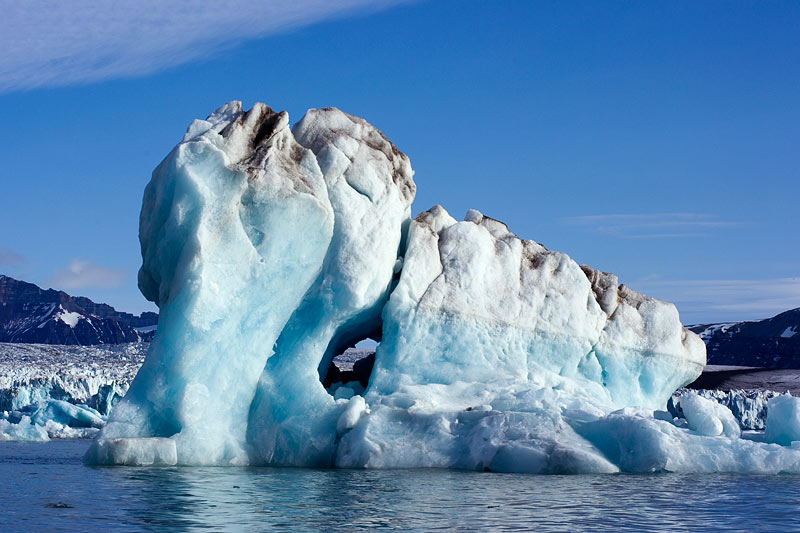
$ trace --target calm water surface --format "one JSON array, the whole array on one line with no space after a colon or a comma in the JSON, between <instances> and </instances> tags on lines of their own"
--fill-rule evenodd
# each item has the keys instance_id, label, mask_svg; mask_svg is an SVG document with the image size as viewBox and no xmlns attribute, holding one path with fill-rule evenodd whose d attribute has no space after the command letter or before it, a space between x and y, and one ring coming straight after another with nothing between
<instances>
[{"instance_id":1,"label":"calm water surface","mask_svg":"<svg viewBox=\"0 0 800 533\"><path fill-rule=\"evenodd\" d=\"M48 443L0 443L0 501L4 504L0 531L198 530L223 531L296 530L321 531L350 531L377 529L431 531L435 530L644 531L800 531L800 476L654 475L540 476L431 470L373 471L252 468L167 468L85 467L80 461L89 441L55 441Z\"/></svg>"}]
</instances>

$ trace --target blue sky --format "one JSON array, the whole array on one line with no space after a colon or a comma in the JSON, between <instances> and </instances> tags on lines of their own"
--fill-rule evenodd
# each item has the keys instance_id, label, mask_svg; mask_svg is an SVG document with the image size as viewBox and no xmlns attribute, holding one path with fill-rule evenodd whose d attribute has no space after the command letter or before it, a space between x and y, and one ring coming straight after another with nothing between
<instances>
[{"instance_id":1,"label":"blue sky","mask_svg":"<svg viewBox=\"0 0 800 533\"><path fill-rule=\"evenodd\" d=\"M0 23L0 86L2 178L0 201L0 272L136 311L153 308L138 292L135 279L140 260L137 235L140 201L151 171L180 139L188 124L229 100L262 101L298 120L307 108L335 106L371 121L411 158L418 187L414 213L440 203L459 219L471 207L506 222L516 234L568 253L578 261L616 274L633 288L676 303L685 323L762 318L800 304L800 17L800 2L600 2L350 1L337 4L315 0L258 3L192 4L125 3L113 12L100 2L62 3L58 9L0 0L4 16Z\"/></svg>"}]
</instances>

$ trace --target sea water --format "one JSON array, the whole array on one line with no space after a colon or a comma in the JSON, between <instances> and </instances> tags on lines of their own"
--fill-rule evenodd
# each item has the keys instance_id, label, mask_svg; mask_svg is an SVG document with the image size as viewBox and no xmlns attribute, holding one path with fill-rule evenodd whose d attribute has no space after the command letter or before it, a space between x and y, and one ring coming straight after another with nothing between
<instances>
[{"instance_id":1,"label":"sea water","mask_svg":"<svg viewBox=\"0 0 800 533\"><path fill-rule=\"evenodd\" d=\"M800 476L684 475L679 474L547 476L435 470L335 470L272 468L183 468L87 467L80 460L90 442L85 440L57 440L47 443L0 443L0 498L3 508L0 531L200 530L219 531L287 530L308 531L352 531L375 529L410 531L452 530L641 531L791 531L800 529Z\"/></svg>"}]
</instances>

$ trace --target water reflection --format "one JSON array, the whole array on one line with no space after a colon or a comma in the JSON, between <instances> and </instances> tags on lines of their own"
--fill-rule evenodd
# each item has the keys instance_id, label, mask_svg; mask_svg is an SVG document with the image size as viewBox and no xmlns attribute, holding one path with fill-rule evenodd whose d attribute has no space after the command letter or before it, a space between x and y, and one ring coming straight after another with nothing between
<instances>
[{"instance_id":1,"label":"water reflection","mask_svg":"<svg viewBox=\"0 0 800 533\"><path fill-rule=\"evenodd\" d=\"M184 530L238 531L243 530L293 530L356 531L369 529L408 530L471 529L567 531L582 530L796 530L800 496L800 476L650 475L543 476L423 470L391 471L356 471L256 468L90 468L80 464L81 449L74 443L50 443L42 448L0 446L0 477L6 481L0 489L0 499L19 502L7 512L3 530L71 529ZM70 508L47 507L54 502L65 502Z\"/></svg>"},{"instance_id":2,"label":"water reflection","mask_svg":"<svg viewBox=\"0 0 800 533\"><path fill-rule=\"evenodd\" d=\"M158 470L120 469L99 469L109 485L140 491L141 499L136 505L143 527L187 527L213 530L259 528L359 531L367 529L419 530L488 528L569 531L578 529L692 530L722 527L741 530L776 529L790 530L797 526L794 518L799 510L800 482L796 476L692 476L664 475L536 476L424 470L404 471L348 471L254 468L250 469L205 468Z\"/></svg>"}]
</instances>

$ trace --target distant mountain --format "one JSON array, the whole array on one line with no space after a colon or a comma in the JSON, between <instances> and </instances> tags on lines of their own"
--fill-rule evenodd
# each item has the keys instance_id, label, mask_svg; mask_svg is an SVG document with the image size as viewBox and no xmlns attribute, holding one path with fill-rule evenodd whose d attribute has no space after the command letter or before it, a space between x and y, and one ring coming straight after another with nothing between
<instances>
[{"instance_id":1,"label":"distant mountain","mask_svg":"<svg viewBox=\"0 0 800 533\"><path fill-rule=\"evenodd\" d=\"M782 313L772 318L755 321L696 325L687 327L699 335L707 345L708 363L718 365L732 365L774 368L800 368L800 307Z\"/></svg>"},{"instance_id":2,"label":"distant mountain","mask_svg":"<svg viewBox=\"0 0 800 533\"><path fill-rule=\"evenodd\" d=\"M113 344L151 340L158 322L158 313L145 312L138 316L118 311L106 304L96 303L86 297L74 297L64 292L51 289L45 290L33 284L0 275L0 342L84 345Z\"/></svg>"}]
</instances>

